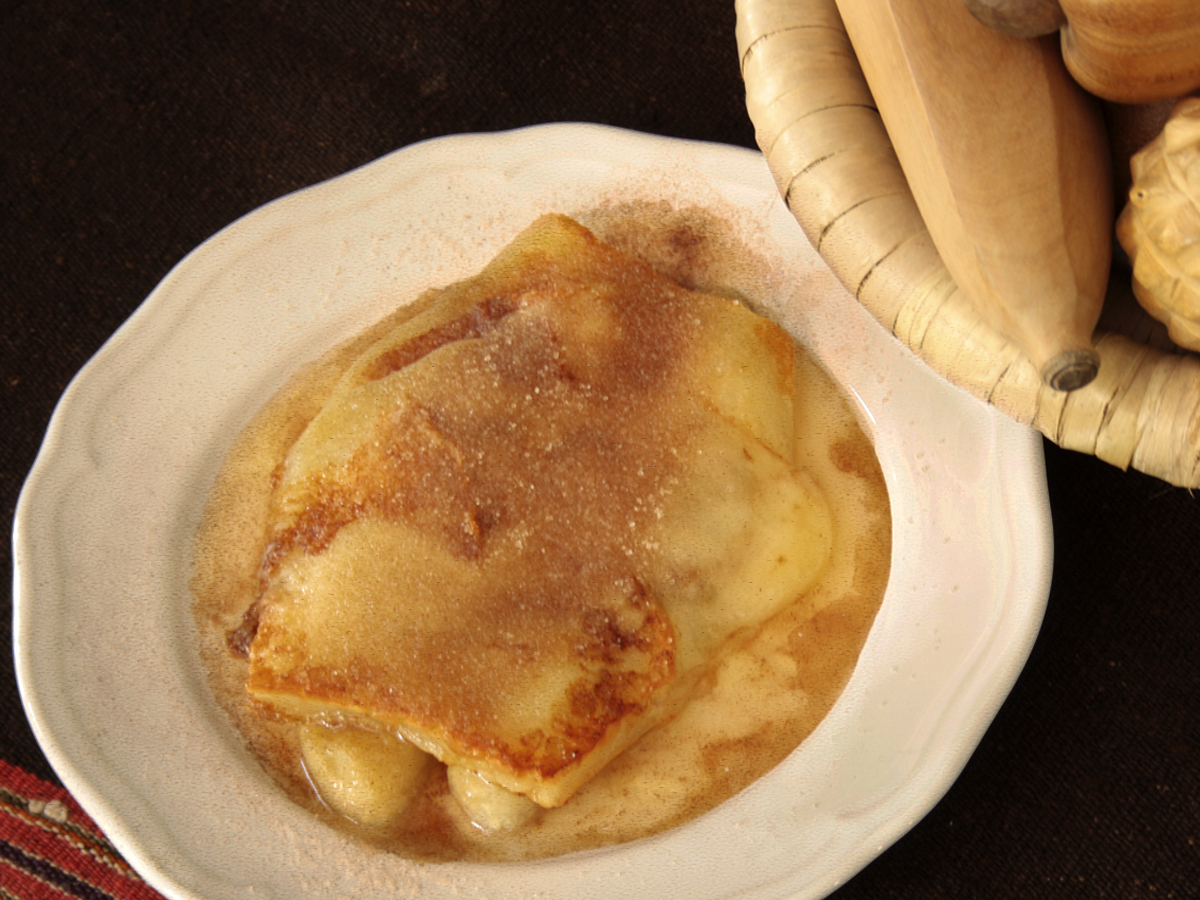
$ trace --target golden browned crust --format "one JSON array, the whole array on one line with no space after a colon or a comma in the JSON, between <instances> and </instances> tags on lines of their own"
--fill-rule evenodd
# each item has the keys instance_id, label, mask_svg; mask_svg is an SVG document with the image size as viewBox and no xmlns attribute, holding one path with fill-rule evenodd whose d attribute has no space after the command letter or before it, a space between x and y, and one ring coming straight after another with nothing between
<instances>
[{"instance_id":1,"label":"golden browned crust","mask_svg":"<svg viewBox=\"0 0 1200 900\"><path fill-rule=\"evenodd\" d=\"M476 279L447 290L444 314L427 327L400 331L366 353L350 370L280 470L273 529L263 555L260 598L239 637L252 636L248 685L250 695L287 713L364 719L400 731L447 762L467 765L545 805L557 805L665 712L680 666L677 628L661 595L663 583L696 581L694 573L655 574L659 523L669 496L685 492L696 454L739 447L746 461L775 454L728 422L720 404L732 402L735 416L749 401L705 396L709 353L727 337L725 316L734 315L773 392L790 398L792 347L783 331L726 301L693 294L606 247L570 220L554 219L536 226ZM697 444L710 431L721 440Z\"/></svg>"}]
</instances>

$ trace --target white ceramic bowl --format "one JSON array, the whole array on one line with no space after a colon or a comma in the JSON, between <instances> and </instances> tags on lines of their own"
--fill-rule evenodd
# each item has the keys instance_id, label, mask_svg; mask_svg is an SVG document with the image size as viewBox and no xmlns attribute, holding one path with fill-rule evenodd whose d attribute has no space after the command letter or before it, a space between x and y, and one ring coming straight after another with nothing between
<instances>
[{"instance_id":1,"label":"white ceramic bowl","mask_svg":"<svg viewBox=\"0 0 1200 900\"><path fill-rule=\"evenodd\" d=\"M809 898L823 896L864 866L927 812L956 778L1018 674L1039 626L1049 587L1052 545L1040 437L941 380L891 338L830 276L781 201L760 153L584 125L552 125L501 134L447 137L412 146L324 184L282 198L230 225L184 259L76 378L62 399L20 501L14 535L16 668L28 716L47 756L64 782L149 883L170 897L208 900L423 897L554 898ZM536 215L638 199L704 206L728 220L764 261L760 286L786 326L815 353L854 400L881 459L893 506L894 544L890 585L852 679L825 721L783 764L708 815L656 837L595 852L528 864L423 866L355 845L294 805L272 787L212 700L197 659L187 583L190 543L210 484L234 436L293 369L382 316L397 299L472 274Z\"/></svg>"}]
</instances>

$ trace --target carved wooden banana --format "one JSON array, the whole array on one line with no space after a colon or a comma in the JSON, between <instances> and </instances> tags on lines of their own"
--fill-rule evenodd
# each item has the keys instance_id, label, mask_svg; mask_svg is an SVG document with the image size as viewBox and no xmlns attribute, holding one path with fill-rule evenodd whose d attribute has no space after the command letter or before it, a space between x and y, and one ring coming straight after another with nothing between
<instances>
[{"instance_id":1,"label":"carved wooden banana","mask_svg":"<svg viewBox=\"0 0 1200 900\"><path fill-rule=\"evenodd\" d=\"M1108 146L1098 106L1068 75L1053 41L1005 36L978 23L957 0L837 0L842 18L920 211L948 270L986 322L1024 348L1049 386L1073 391L1095 378L1099 361L1090 341L1104 300L1111 257L1112 201Z\"/></svg>"}]
</instances>

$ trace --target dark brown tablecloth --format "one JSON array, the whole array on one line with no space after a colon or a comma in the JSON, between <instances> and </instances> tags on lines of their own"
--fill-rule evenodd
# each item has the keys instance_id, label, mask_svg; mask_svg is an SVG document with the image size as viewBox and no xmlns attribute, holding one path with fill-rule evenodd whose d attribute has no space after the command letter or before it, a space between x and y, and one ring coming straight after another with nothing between
<instances>
[{"instance_id":1,"label":"dark brown tablecloth","mask_svg":"<svg viewBox=\"0 0 1200 900\"><path fill-rule=\"evenodd\" d=\"M231 220L286 192L326 179L425 137L573 119L663 134L754 147L738 71L731 0L626 3L393 0L102 3L97 0L3 0L0 4L0 374L4 427L0 445L0 494L7 523L57 400L69 380L184 254ZM923 821L835 895L839 898L1197 897L1200 890L1200 502L1190 493L1047 444L1048 477L1055 526L1056 566L1048 615L1027 667L959 781ZM6 628L0 680L0 757L41 777L55 780L26 726L14 682ZM3 575L12 572L8 545L0 553Z\"/></svg>"}]
</instances>

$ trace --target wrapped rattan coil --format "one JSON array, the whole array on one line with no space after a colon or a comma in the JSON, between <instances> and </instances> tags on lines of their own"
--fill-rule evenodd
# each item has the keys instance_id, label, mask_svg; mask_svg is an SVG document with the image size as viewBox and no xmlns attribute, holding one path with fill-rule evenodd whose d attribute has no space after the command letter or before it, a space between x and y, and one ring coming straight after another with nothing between
<instances>
[{"instance_id":1,"label":"wrapped rattan coil","mask_svg":"<svg viewBox=\"0 0 1200 900\"><path fill-rule=\"evenodd\" d=\"M844 284L882 324L940 374L1020 422L1032 425L1061 447L1088 453L1122 468L1133 467L1182 487L1200 487L1200 357L1180 352L1128 302L1128 281L1117 274L1095 342L1101 357L1100 375L1088 387L1068 393L1048 389L1020 349L984 324L946 271L919 213L841 21L834 0L737 0L737 40L748 105L760 145L782 194L810 241Z\"/></svg>"}]
</instances>

